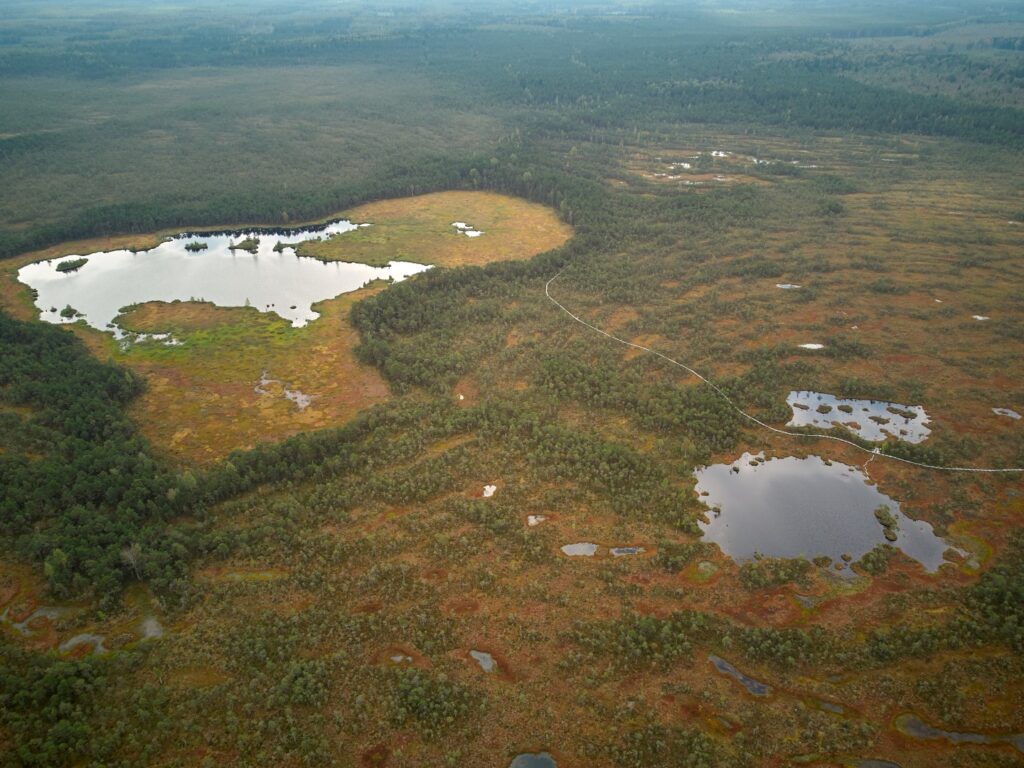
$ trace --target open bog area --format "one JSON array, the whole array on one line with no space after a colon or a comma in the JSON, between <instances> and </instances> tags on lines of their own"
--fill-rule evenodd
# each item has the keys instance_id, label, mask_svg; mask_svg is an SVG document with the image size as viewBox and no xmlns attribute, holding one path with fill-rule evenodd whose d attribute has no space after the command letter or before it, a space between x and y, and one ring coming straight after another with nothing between
<instances>
[{"instance_id":1,"label":"open bog area","mask_svg":"<svg viewBox=\"0 0 1024 768\"><path fill-rule=\"evenodd\" d=\"M141 5L11 1L0 29L0 345L0 766L491 766L495 768L1011 767L1024 763L1024 112L1019 89L1024 15L1014 3L954 6L625 3L294 3Z\"/></svg>"}]
</instances>

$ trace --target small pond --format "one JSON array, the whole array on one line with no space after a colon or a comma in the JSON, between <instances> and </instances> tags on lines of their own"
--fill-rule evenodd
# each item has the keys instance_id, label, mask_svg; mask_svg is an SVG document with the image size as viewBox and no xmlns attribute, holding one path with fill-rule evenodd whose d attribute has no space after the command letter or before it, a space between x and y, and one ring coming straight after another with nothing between
<instances>
[{"instance_id":1,"label":"small pond","mask_svg":"<svg viewBox=\"0 0 1024 768\"><path fill-rule=\"evenodd\" d=\"M882 504L889 507L896 536L892 544L933 572L942 564L948 544L933 533L932 525L903 516L898 503L878 490L859 469L813 456L803 459L791 457L767 459L747 453L732 464L713 465L696 471L696 491L710 510L707 522L700 522L706 540L716 543L730 557L741 561L759 554L784 558L828 556L838 563L846 553L856 560L875 547L886 542L885 530L874 513Z\"/></svg>"},{"instance_id":2,"label":"small pond","mask_svg":"<svg viewBox=\"0 0 1024 768\"><path fill-rule=\"evenodd\" d=\"M910 443L920 443L930 435L928 424L929 418L923 407L918 405L910 406L878 400L846 399L829 394L810 391L791 391L786 399L794 414L786 426L813 426L828 430L834 426L844 427L864 439L872 441L882 441L890 437L897 438Z\"/></svg>"},{"instance_id":3,"label":"small pond","mask_svg":"<svg viewBox=\"0 0 1024 768\"><path fill-rule=\"evenodd\" d=\"M594 555L600 547L596 544L588 542L578 542L561 546L561 551L566 555L571 557L580 556L584 556L589 557Z\"/></svg>"},{"instance_id":4,"label":"small pond","mask_svg":"<svg viewBox=\"0 0 1024 768\"><path fill-rule=\"evenodd\" d=\"M121 250L89 254L87 262L74 271L60 271L60 264L77 260L77 255L33 263L19 270L18 279L38 292L35 302L43 320L53 323L75 322L79 316L61 311L70 305L93 328L112 332L116 338L124 338L125 331L112 324L125 306L151 301L202 300L224 307L251 306L262 312L274 312L298 328L319 317L311 305L356 290L376 278L398 281L430 268L426 265L396 261L383 268L344 262L324 262L311 258L297 256L290 244L344 234L361 226L344 220L317 227L276 231L258 230L204 234L184 234L168 239L148 251Z\"/></svg>"},{"instance_id":5,"label":"small pond","mask_svg":"<svg viewBox=\"0 0 1024 768\"><path fill-rule=\"evenodd\" d=\"M471 225L464 222L453 222L452 225L458 232L471 238L475 238L485 234L481 231L476 229Z\"/></svg>"},{"instance_id":6,"label":"small pond","mask_svg":"<svg viewBox=\"0 0 1024 768\"><path fill-rule=\"evenodd\" d=\"M493 671L497 668L497 662L491 654L486 652L473 649L468 653L477 663L483 671L489 673Z\"/></svg>"}]
</instances>

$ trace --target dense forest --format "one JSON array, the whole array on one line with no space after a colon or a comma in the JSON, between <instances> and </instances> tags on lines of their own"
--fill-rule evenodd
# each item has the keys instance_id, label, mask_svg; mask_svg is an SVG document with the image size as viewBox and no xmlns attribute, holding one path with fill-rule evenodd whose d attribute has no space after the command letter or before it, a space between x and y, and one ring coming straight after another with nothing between
<instances>
[{"instance_id":1,"label":"dense forest","mask_svg":"<svg viewBox=\"0 0 1024 768\"><path fill-rule=\"evenodd\" d=\"M993 406L1021 405L1021 265L1024 13L1013 2L926 8L914 3L722 8L671 3L336 5L263 2L244 10L200 2L174 9L12 2L0 26L0 254L7 264L85 252L64 241L256 224L274 228L330 216L364 203L448 190L485 191L541 203L573 231L565 245L529 259L432 270L361 297L344 316L355 332L354 361L378 374L388 398L347 421L244 447L213 463L182 462L148 439L136 410L150 387L145 368L190 351L119 347L100 331L31 321L30 294L8 269L0 296L0 606L0 765L508 765L519 752L552 751L559 765L674 766L845 765L1019 765L1024 667L1024 564L1019 475L931 473L887 462L884 454L940 466L1024 467L1024 435L1014 422L987 427ZM761 555L738 563L701 536L714 509L694 492L694 471L742 455L824 455L877 484L951 544L933 574L888 541L843 561ZM937 419L927 443L871 442L835 425L846 444L768 434L738 410L780 426L790 416L785 393L803 389L927 406ZM571 322L545 295L545 286L587 321L637 343L629 350ZM635 547L634 557L567 558L563 543ZM916 717L934 730L977 735L962 746L905 725ZM686 360L716 383L702 387L670 360ZM482 673L470 649L495 663Z\"/></svg>"}]
</instances>

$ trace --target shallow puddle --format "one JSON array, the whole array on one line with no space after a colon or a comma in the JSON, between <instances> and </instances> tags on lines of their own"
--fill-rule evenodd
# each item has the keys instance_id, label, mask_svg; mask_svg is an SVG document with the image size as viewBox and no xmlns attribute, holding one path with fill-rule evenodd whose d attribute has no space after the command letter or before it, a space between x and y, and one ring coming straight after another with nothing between
<instances>
[{"instance_id":1,"label":"shallow puddle","mask_svg":"<svg viewBox=\"0 0 1024 768\"><path fill-rule=\"evenodd\" d=\"M116 338L126 338L126 332L113 323L124 307L149 301L204 300L223 307L251 306L262 312L274 312L298 328L320 316L311 305L356 290L374 279L401 280L430 268L425 265L396 261L383 268L344 262L325 262L297 255L290 244L342 234L359 228L350 221L338 221L324 226L271 233L256 231L209 234L183 234L166 240L150 250L135 252L126 250L92 253L84 266L72 272L59 272L59 264L76 259L77 255L25 265L18 273L19 280L36 290L41 319L53 323L75 322L79 316L63 316L61 310L70 305L92 328L113 333ZM257 240L253 252L230 247L241 239Z\"/></svg>"},{"instance_id":2,"label":"shallow puddle","mask_svg":"<svg viewBox=\"0 0 1024 768\"><path fill-rule=\"evenodd\" d=\"M527 523L529 527L534 527L547 520L547 517L543 515L527 515Z\"/></svg>"},{"instance_id":3,"label":"shallow puddle","mask_svg":"<svg viewBox=\"0 0 1024 768\"><path fill-rule=\"evenodd\" d=\"M9 608L4 610L3 614L0 614L0 620L11 625L16 631L23 635L29 635L36 631L37 627L31 626L37 622L43 620L50 622L54 621L66 612L66 609L55 607L46 607L45 606L36 609L20 622L15 622L9 618Z\"/></svg>"},{"instance_id":4,"label":"shallow puddle","mask_svg":"<svg viewBox=\"0 0 1024 768\"><path fill-rule=\"evenodd\" d=\"M1008 417L1017 420L1022 419L1021 414L1016 411L1012 409L1006 408L992 408L992 412L997 415Z\"/></svg>"},{"instance_id":5,"label":"shallow puddle","mask_svg":"<svg viewBox=\"0 0 1024 768\"><path fill-rule=\"evenodd\" d=\"M162 637L165 633L165 631L159 620L154 616L149 616L142 621L141 628L143 635L143 639L154 639Z\"/></svg>"},{"instance_id":6,"label":"shallow puddle","mask_svg":"<svg viewBox=\"0 0 1024 768\"><path fill-rule=\"evenodd\" d=\"M509 768L557 768L557 764L552 755L546 752L538 753L524 753L516 756L509 765Z\"/></svg>"},{"instance_id":7,"label":"shallow puddle","mask_svg":"<svg viewBox=\"0 0 1024 768\"><path fill-rule=\"evenodd\" d=\"M824 345L819 343L805 343L797 345L801 348L809 350L819 350L824 349Z\"/></svg>"},{"instance_id":8,"label":"shallow puddle","mask_svg":"<svg viewBox=\"0 0 1024 768\"><path fill-rule=\"evenodd\" d=\"M497 486L493 484L489 484L484 486L482 494L484 498L489 498L493 496L497 489Z\"/></svg>"},{"instance_id":9,"label":"shallow puddle","mask_svg":"<svg viewBox=\"0 0 1024 768\"><path fill-rule=\"evenodd\" d=\"M254 388L254 392L259 395L265 395L272 394L269 388L273 384L282 385L282 394L285 398L293 403L300 412L309 407L317 396L304 393L302 391L290 389L279 380L270 378L267 371L264 369L257 384Z\"/></svg>"},{"instance_id":10,"label":"shallow puddle","mask_svg":"<svg viewBox=\"0 0 1024 768\"><path fill-rule=\"evenodd\" d=\"M712 654L708 656L709 660L718 671L735 679L750 693L755 696L762 697L769 695L771 691L771 686L751 678L740 671L730 663L722 658Z\"/></svg>"},{"instance_id":11,"label":"shallow puddle","mask_svg":"<svg viewBox=\"0 0 1024 768\"><path fill-rule=\"evenodd\" d=\"M478 230L471 225L464 222L452 222L452 226L460 233L472 238L478 237L485 233Z\"/></svg>"},{"instance_id":12,"label":"shallow puddle","mask_svg":"<svg viewBox=\"0 0 1024 768\"><path fill-rule=\"evenodd\" d=\"M909 406L884 401L840 398L830 394L810 391L791 391L786 399L792 410L792 417L786 426L813 426L828 430L834 426L844 427L864 439L872 441L883 441L890 437L917 444L930 436L929 417L922 406Z\"/></svg>"},{"instance_id":13,"label":"shallow puddle","mask_svg":"<svg viewBox=\"0 0 1024 768\"><path fill-rule=\"evenodd\" d=\"M589 557L594 555L598 551L599 545L587 542L580 542L578 543L568 544L561 547L561 551L568 556L584 556Z\"/></svg>"},{"instance_id":14,"label":"shallow puddle","mask_svg":"<svg viewBox=\"0 0 1024 768\"><path fill-rule=\"evenodd\" d=\"M88 645L92 646L92 652L98 654L103 654L108 652L103 643L105 638L103 635L88 633L84 633L74 636L59 645L60 652L69 652L83 645Z\"/></svg>"},{"instance_id":15,"label":"shallow puddle","mask_svg":"<svg viewBox=\"0 0 1024 768\"><path fill-rule=\"evenodd\" d=\"M800 285L787 283L777 283L776 287L780 289L789 290L799 289L803 286Z\"/></svg>"},{"instance_id":16,"label":"shallow puddle","mask_svg":"<svg viewBox=\"0 0 1024 768\"><path fill-rule=\"evenodd\" d=\"M760 455L744 454L732 464L718 464L695 471L700 500L709 507L708 522L700 522L705 539L715 543L734 560L746 560L758 554L785 558L827 556L840 563L844 554L856 561L875 546L886 542L885 531L874 512L884 504L894 520L895 541L891 543L933 573L943 562L948 544L933 533L932 525L903 516L898 503L880 492L859 469L813 456L803 459L793 457L765 459Z\"/></svg>"},{"instance_id":17,"label":"shallow puddle","mask_svg":"<svg viewBox=\"0 0 1024 768\"><path fill-rule=\"evenodd\" d=\"M647 551L642 547L631 546L629 547L614 547L609 550L613 557L618 557L641 554Z\"/></svg>"}]
</instances>

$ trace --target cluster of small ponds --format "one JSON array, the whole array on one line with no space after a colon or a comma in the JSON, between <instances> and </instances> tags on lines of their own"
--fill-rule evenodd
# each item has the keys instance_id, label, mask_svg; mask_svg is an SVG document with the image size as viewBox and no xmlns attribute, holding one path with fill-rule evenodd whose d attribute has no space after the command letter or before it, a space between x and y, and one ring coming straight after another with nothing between
<instances>
[{"instance_id":1,"label":"cluster of small ponds","mask_svg":"<svg viewBox=\"0 0 1024 768\"><path fill-rule=\"evenodd\" d=\"M944 740L952 744L978 744L982 745L1009 744L1015 747L1019 752L1024 752L1024 733L1004 735L995 735L967 732L948 731L927 724L914 715L905 713L896 719L896 727L903 734L919 740Z\"/></svg>"},{"instance_id":2,"label":"cluster of small ponds","mask_svg":"<svg viewBox=\"0 0 1024 768\"><path fill-rule=\"evenodd\" d=\"M317 396L304 393L299 390L290 388L279 380L269 378L268 372L264 369L257 384L254 388L255 393L261 395L267 395L271 393L268 387L275 384L282 385L282 392L283 396L294 404L299 411L304 410L309 407Z\"/></svg>"},{"instance_id":3,"label":"cluster of small ponds","mask_svg":"<svg viewBox=\"0 0 1024 768\"><path fill-rule=\"evenodd\" d=\"M920 443L930 435L928 424L929 418L924 408L918 405L910 406L884 401L840 398L830 394L810 391L791 391L787 397L787 404L792 408L792 417L786 426L812 426L829 429L835 426L841 426L870 441L882 441L891 437L910 443Z\"/></svg>"},{"instance_id":4,"label":"cluster of small ponds","mask_svg":"<svg viewBox=\"0 0 1024 768\"><path fill-rule=\"evenodd\" d=\"M908 713L895 718L895 727L902 734L918 740L944 740L954 745L965 744L993 745L1006 744L1011 745L1019 751L1024 753L1024 733L1014 734L988 734L973 732L949 731L927 724L914 714ZM708 658L713 667L720 673L734 679L750 694L759 698L769 696L772 692L772 687L745 674L728 661L714 654L709 654ZM847 708L837 703L823 700L816 700L812 703L820 709L840 716L848 714ZM897 764L882 760L865 759L853 761L860 768L868 768L872 766L893 766Z\"/></svg>"},{"instance_id":5,"label":"cluster of small ponds","mask_svg":"<svg viewBox=\"0 0 1024 768\"><path fill-rule=\"evenodd\" d=\"M62 271L60 265L82 260L77 255L29 264L19 269L19 280L33 289L42 320L53 323L70 323L82 319L91 327L112 333L118 339L140 340L144 337L174 343L168 336L131 334L115 324L124 307L151 301L206 301L222 307L253 307L261 312L272 312L299 328L320 316L311 307L316 303L355 290L376 279L399 281L431 268L427 265L394 261L383 267L336 261L327 262L296 255L295 244L337 236L365 226L342 220L325 225L298 229L256 230L198 234L188 233L172 237L145 251L120 250L94 253L78 269ZM463 232L474 237L472 229Z\"/></svg>"},{"instance_id":6,"label":"cluster of small ponds","mask_svg":"<svg viewBox=\"0 0 1024 768\"><path fill-rule=\"evenodd\" d=\"M0 623L6 624L23 636L29 637L42 631L44 623L51 624L68 613L69 609L51 606L42 606L34 610L21 621L15 621L10 618L10 606L0 613ZM89 632L85 632L71 636L59 644L58 650L63 653L71 652L82 646L89 646L92 653L101 654L109 653L109 649L105 645L106 635ZM142 640L161 638L166 632L156 615L149 614L140 619L135 626L134 632Z\"/></svg>"}]
</instances>

